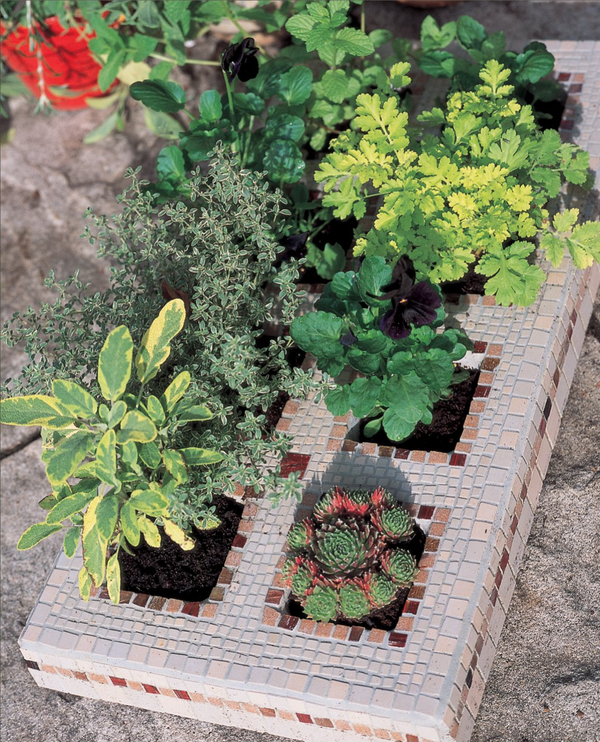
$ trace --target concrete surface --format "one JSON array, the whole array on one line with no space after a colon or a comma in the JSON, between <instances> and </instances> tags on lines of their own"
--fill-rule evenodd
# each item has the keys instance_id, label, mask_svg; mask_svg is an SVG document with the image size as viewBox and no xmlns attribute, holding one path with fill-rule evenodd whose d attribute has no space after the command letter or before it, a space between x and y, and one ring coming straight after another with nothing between
<instances>
[{"instance_id":1,"label":"concrete surface","mask_svg":"<svg viewBox=\"0 0 600 742\"><path fill-rule=\"evenodd\" d=\"M518 583L471 742L599 742L600 736L600 515L600 306L597 302L519 576ZM84 226L80 216L88 205L111 212L115 196L125 186L121 176L127 166L151 162L161 145L134 120L125 132L95 145L84 146L81 140L104 116L103 112L87 111L32 118L30 104L13 105L16 128L14 143L2 149L2 316L49 299L42 280L52 267L62 277L79 267L82 277L101 287L107 275L94 258L94 249L78 238ZM2 588L1 699L0 736L4 742L276 742L278 738L80 698L38 688L24 666L16 641L60 546L60 538L50 539L31 552L19 553L14 549L19 536L38 516L36 502L47 493L37 440L25 445L24 433L6 429L1 446L6 453L23 444L23 448L2 460L1 538ZM468 2L432 12L442 23L467 11L493 30L504 29L513 48L533 38L591 39L598 35L600 11L599 3ZM426 12L375 0L369 4L369 23L414 37ZM2 351L2 377L16 373L22 360L18 353ZM191 88L204 85L206 79L195 77Z\"/></svg>"}]
</instances>

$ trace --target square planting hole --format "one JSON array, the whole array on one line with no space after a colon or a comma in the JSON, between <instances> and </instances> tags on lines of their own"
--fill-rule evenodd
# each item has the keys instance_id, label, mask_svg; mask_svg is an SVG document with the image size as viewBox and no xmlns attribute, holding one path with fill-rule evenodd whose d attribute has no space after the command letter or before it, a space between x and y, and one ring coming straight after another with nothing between
<instances>
[{"instance_id":1,"label":"square planting hole","mask_svg":"<svg viewBox=\"0 0 600 742\"><path fill-rule=\"evenodd\" d=\"M293 597L281 571L286 559L284 554L279 560L273 582L266 595L263 616L263 625L300 633L351 641L365 640L379 644L386 643L391 646L404 648L425 594L429 571L433 567L441 538L450 515L450 509L432 506L401 503L415 520L415 536L403 546L416 558L419 571L412 585L399 591L395 600L383 609L376 610L363 619L355 621L317 622L306 617L300 603ZM311 508L299 507L298 518L302 519L311 512Z\"/></svg>"},{"instance_id":2,"label":"square planting hole","mask_svg":"<svg viewBox=\"0 0 600 742\"><path fill-rule=\"evenodd\" d=\"M500 361L503 346L477 341L471 354L463 363L469 377L454 387L455 392L451 398L439 401L433 406L433 423L428 426L419 423L411 436L400 442L390 441L382 430L372 438L364 437L363 430L366 421L352 418L349 414L336 419L328 446L329 451L347 451L423 463L446 464L453 466L464 466L477 434L480 420L490 394L495 371Z\"/></svg>"}]
</instances>

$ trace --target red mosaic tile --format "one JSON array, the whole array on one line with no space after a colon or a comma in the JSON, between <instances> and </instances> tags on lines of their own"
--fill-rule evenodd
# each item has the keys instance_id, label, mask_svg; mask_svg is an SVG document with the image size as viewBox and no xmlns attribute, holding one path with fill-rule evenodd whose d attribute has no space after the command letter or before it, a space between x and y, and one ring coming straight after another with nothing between
<instances>
[{"instance_id":1,"label":"red mosaic tile","mask_svg":"<svg viewBox=\"0 0 600 742\"><path fill-rule=\"evenodd\" d=\"M246 545L247 541L246 537L238 533L234 538L233 543L232 541L232 546L238 548L242 548Z\"/></svg>"},{"instance_id":2,"label":"red mosaic tile","mask_svg":"<svg viewBox=\"0 0 600 742\"><path fill-rule=\"evenodd\" d=\"M283 591L272 588L268 590L265 600L265 603L272 604L279 604L283 596Z\"/></svg>"},{"instance_id":3,"label":"red mosaic tile","mask_svg":"<svg viewBox=\"0 0 600 742\"><path fill-rule=\"evenodd\" d=\"M177 697L179 699L191 701L190 695L186 691L182 690L176 690L175 688L174 692Z\"/></svg>"},{"instance_id":4,"label":"red mosaic tile","mask_svg":"<svg viewBox=\"0 0 600 742\"><path fill-rule=\"evenodd\" d=\"M477 385L473 397L484 398L490 397L489 396L491 389L489 386Z\"/></svg>"},{"instance_id":5,"label":"red mosaic tile","mask_svg":"<svg viewBox=\"0 0 600 742\"><path fill-rule=\"evenodd\" d=\"M408 635L403 633L394 632L390 632L389 637L389 642L390 646L402 648L406 646L407 638L408 640Z\"/></svg>"},{"instance_id":6,"label":"red mosaic tile","mask_svg":"<svg viewBox=\"0 0 600 742\"><path fill-rule=\"evenodd\" d=\"M146 594L136 594L132 602L134 604L141 607L145 607L150 599L150 596Z\"/></svg>"},{"instance_id":7,"label":"red mosaic tile","mask_svg":"<svg viewBox=\"0 0 600 742\"><path fill-rule=\"evenodd\" d=\"M348 636L349 641L359 641L364 631L363 627L357 626L353 626L350 631L349 638Z\"/></svg>"},{"instance_id":8,"label":"red mosaic tile","mask_svg":"<svg viewBox=\"0 0 600 742\"><path fill-rule=\"evenodd\" d=\"M419 509L418 514L418 518L430 520L432 518L435 511L435 507L422 505Z\"/></svg>"},{"instance_id":9,"label":"red mosaic tile","mask_svg":"<svg viewBox=\"0 0 600 742\"><path fill-rule=\"evenodd\" d=\"M26 665L30 670L34 670L39 671L40 669L38 663L32 660L25 660Z\"/></svg>"},{"instance_id":10,"label":"red mosaic tile","mask_svg":"<svg viewBox=\"0 0 600 742\"><path fill-rule=\"evenodd\" d=\"M498 595L498 591L497 587L494 587L490 596L490 601L492 606L496 605Z\"/></svg>"},{"instance_id":11,"label":"red mosaic tile","mask_svg":"<svg viewBox=\"0 0 600 742\"><path fill-rule=\"evenodd\" d=\"M149 601L148 608L159 611L163 608L167 601L167 599L159 596L155 596Z\"/></svg>"},{"instance_id":12,"label":"red mosaic tile","mask_svg":"<svg viewBox=\"0 0 600 742\"><path fill-rule=\"evenodd\" d=\"M219 602L223 601L224 597L224 587L218 587L213 588L209 596L210 600Z\"/></svg>"},{"instance_id":13,"label":"red mosaic tile","mask_svg":"<svg viewBox=\"0 0 600 742\"><path fill-rule=\"evenodd\" d=\"M410 598L419 600L424 597L425 590L424 586L413 585L410 589L408 596L409 600Z\"/></svg>"},{"instance_id":14,"label":"red mosaic tile","mask_svg":"<svg viewBox=\"0 0 600 742\"><path fill-rule=\"evenodd\" d=\"M102 588L97 596L101 599L110 599L110 597L107 589L106 588Z\"/></svg>"},{"instance_id":15,"label":"red mosaic tile","mask_svg":"<svg viewBox=\"0 0 600 742\"><path fill-rule=\"evenodd\" d=\"M181 610L181 613L195 617L199 617L200 607L200 602L185 602Z\"/></svg>"},{"instance_id":16,"label":"red mosaic tile","mask_svg":"<svg viewBox=\"0 0 600 742\"><path fill-rule=\"evenodd\" d=\"M73 674L76 679L83 681L88 681L88 678L86 673L77 671L73 671Z\"/></svg>"},{"instance_id":17,"label":"red mosaic tile","mask_svg":"<svg viewBox=\"0 0 600 742\"><path fill-rule=\"evenodd\" d=\"M299 621L299 618L293 616L287 615L282 615L277 625L280 628L291 630L295 628Z\"/></svg>"},{"instance_id":18,"label":"red mosaic tile","mask_svg":"<svg viewBox=\"0 0 600 742\"><path fill-rule=\"evenodd\" d=\"M379 446L379 454L381 457L390 458L393 456L394 452L394 448L389 446Z\"/></svg>"},{"instance_id":19,"label":"red mosaic tile","mask_svg":"<svg viewBox=\"0 0 600 742\"><path fill-rule=\"evenodd\" d=\"M417 601L412 601L408 600L405 604L403 608L403 613L416 614L418 610L420 603Z\"/></svg>"},{"instance_id":20,"label":"red mosaic tile","mask_svg":"<svg viewBox=\"0 0 600 742\"><path fill-rule=\"evenodd\" d=\"M121 687L126 687L128 682L124 679L112 676L108 676L113 685Z\"/></svg>"},{"instance_id":21,"label":"red mosaic tile","mask_svg":"<svg viewBox=\"0 0 600 742\"><path fill-rule=\"evenodd\" d=\"M571 77L571 73L560 72L558 76L558 81L560 82L564 82L569 81Z\"/></svg>"},{"instance_id":22,"label":"red mosaic tile","mask_svg":"<svg viewBox=\"0 0 600 742\"><path fill-rule=\"evenodd\" d=\"M425 552L436 552L439 547L439 539L433 538L427 536L425 544Z\"/></svg>"},{"instance_id":23,"label":"red mosaic tile","mask_svg":"<svg viewBox=\"0 0 600 742\"><path fill-rule=\"evenodd\" d=\"M219 585L227 585L231 584L233 577L233 572L225 567L220 571L220 573L217 581Z\"/></svg>"},{"instance_id":24,"label":"red mosaic tile","mask_svg":"<svg viewBox=\"0 0 600 742\"><path fill-rule=\"evenodd\" d=\"M497 357L488 357L483 360L481 367L484 370L488 371L492 371L496 369L501 359Z\"/></svg>"},{"instance_id":25,"label":"red mosaic tile","mask_svg":"<svg viewBox=\"0 0 600 742\"><path fill-rule=\"evenodd\" d=\"M541 439L542 437L543 439L546 429L547 425L547 421L546 418L542 418L541 422L540 423L538 432Z\"/></svg>"},{"instance_id":26,"label":"red mosaic tile","mask_svg":"<svg viewBox=\"0 0 600 742\"><path fill-rule=\"evenodd\" d=\"M453 453L450 458L450 466L466 466L466 454Z\"/></svg>"},{"instance_id":27,"label":"red mosaic tile","mask_svg":"<svg viewBox=\"0 0 600 742\"><path fill-rule=\"evenodd\" d=\"M264 716L273 718L276 717L276 712L274 709L266 708L259 708L261 714Z\"/></svg>"},{"instance_id":28,"label":"red mosaic tile","mask_svg":"<svg viewBox=\"0 0 600 742\"><path fill-rule=\"evenodd\" d=\"M134 594L130 591L121 591L120 594L119 600L119 604L128 604Z\"/></svg>"},{"instance_id":29,"label":"red mosaic tile","mask_svg":"<svg viewBox=\"0 0 600 742\"><path fill-rule=\"evenodd\" d=\"M300 479L303 476L310 461L310 455L295 453L289 453L282 461L280 467L280 475L284 478L288 477L295 472L300 472Z\"/></svg>"},{"instance_id":30,"label":"red mosaic tile","mask_svg":"<svg viewBox=\"0 0 600 742\"><path fill-rule=\"evenodd\" d=\"M435 521L442 522L448 522L451 511L449 508L437 508L435 515Z\"/></svg>"},{"instance_id":31,"label":"red mosaic tile","mask_svg":"<svg viewBox=\"0 0 600 742\"><path fill-rule=\"evenodd\" d=\"M502 353L503 346L500 344L490 344L488 348L488 356L500 357Z\"/></svg>"},{"instance_id":32,"label":"red mosaic tile","mask_svg":"<svg viewBox=\"0 0 600 742\"><path fill-rule=\"evenodd\" d=\"M519 517L515 516L514 517L511 524L510 529L511 534L514 534L517 528L518 522L518 518Z\"/></svg>"},{"instance_id":33,"label":"red mosaic tile","mask_svg":"<svg viewBox=\"0 0 600 742\"><path fill-rule=\"evenodd\" d=\"M342 451L349 451L351 452L355 450L358 445L358 442L349 440L344 440L342 447Z\"/></svg>"},{"instance_id":34,"label":"red mosaic tile","mask_svg":"<svg viewBox=\"0 0 600 742\"><path fill-rule=\"evenodd\" d=\"M157 687L149 684L142 683L144 689L147 693L154 694L159 694L159 691Z\"/></svg>"},{"instance_id":35,"label":"red mosaic tile","mask_svg":"<svg viewBox=\"0 0 600 742\"><path fill-rule=\"evenodd\" d=\"M509 560L509 555L508 550L504 549L500 563L500 567L503 571L505 570Z\"/></svg>"},{"instance_id":36,"label":"red mosaic tile","mask_svg":"<svg viewBox=\"0 0 600 742\"><path fill-rule=\"evenodd\" d=\"M553 382L555 387L557 387L559 383L560 379L560 368L557 368L554 373L553 376Z\"/></svg>"},{"instance_id":37,"label":"red mosaic tile","mask_svg":"<svg viewBox=\"0 0 600 742\"><path fill-rule=\"evenodd\" d=\"M475 341L474 344L474 348L473 352L476 353L483 353L486 351L487 347L487 343L482 341Z\"/></svg>"},{"instance_id":38,"label":"red mosaic tile","mask_svg":"<svg viewBox=\"0 0 600 742\"><path fill-rule=\"evenodd\" d=\"M403 460L407 460L408 459L410 454L410 450L400 448L396 448L395 458Z\"/></svg>"},{"instance_id":39,"label":"red mosaic tile","mask_svg":"<svg viewBox=\"0 0 600 742\"><path fill-rule=\"evenodd\" d=\"M310 715L301 713L297 713L296 715L298 719L299 722L303 723L310 724L314 723Z\"/></svg>"},{"instance_id":40,"label":"red mosaic tile","mask_svg":"<svg viewBox=\"0 0 600 742\"><path fill-rule=\"evenodd\" d=\"M406 741L409 742L420 742L419 737L415 735L409 734L407 734L406 737Z\"/></svg>"},{"instance_id":41,"label":"red mosaic tile","mask_svg":"<svg viewBox=\"0 0 600 742\"><path fill-rule=\"evenodd\" d=\"M569 93L581 93L582 91L583 85L580 83L572 83L569 87Z\"/></svg>"}]
</instances>

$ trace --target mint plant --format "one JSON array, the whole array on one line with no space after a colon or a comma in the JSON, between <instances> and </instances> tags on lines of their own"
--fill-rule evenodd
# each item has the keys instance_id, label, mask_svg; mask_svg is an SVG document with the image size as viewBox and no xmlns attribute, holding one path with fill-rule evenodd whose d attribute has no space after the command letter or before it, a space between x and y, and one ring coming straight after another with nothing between
<instances>
[{"instance_id":1,"label":"mint plant","mask_svg":"<svg viewBox=\"0 0 600 742\"><path fill-rule=\"evenodd\" d=\"M161 525L166 535L186 550L194 547L193 537L174 523L170 516L173 497L177 489L198 478L195 467L218 463L223 458L219 452L197 447L174 448L175 431L184 426L209 420L214 416L206 406L187 393L192 378L186 370L176 375L160 397L143 395L147 386L165 364L171 352L170 342L182 331L186 314L183 300L177 299L165 305L144 336L134 361L132 336L126 326L119 326L108 335L100 352L96 377L104 402L100 402L82 385L63 379L54 379L52 386L53 396L43 394L10 397L0 401L0 420L5 425L42 426L44 444L42 457L52 492L39 503L47 513L46 520L29 527L16 544L18 549L27 550L54 533L67 528L63 543L65 555L72 558L80 541L83 549L83 565L79 574L79 587L82 598L88 601L93 583L98 587L106 581L111 601L118 605L120 594L119 550L139 545L142 533L150 546L160 546L161 539L157 524ZM220 523L210 508L197 518L196 526L213 529ZM133 361L139 388L137 394L128 393Z\"/></svg>"},{"instance_id":2,"label":"mint plant","mask_svg":"<svg viewBox=\"0 0 600 742\"><path fill-rule=\"evenodd\" d=\"M326 405L333 415L343 415L351 410L356 417L369 419L363 430L367 438L376 435L382 427L389 439L399 442L410 436L418 422L431 423L434 402L451 395L451 386L465 379L465 372L457 371L454 364L473 346L460 330L446 329L439 335L435 329L443 325L445 315L438 290L426 282L414 283L415 272L410 260L399 261L394 272L381 256L365 257L358 272L339 272L326 287L314 311L296 318L291 326L291 335L300 347L316 356L318 367L330 377L337 377L348 365L361 375L350 383L338 383L325 394Z\"/></svg>"},{"instance_id":3,"label":"mint plant","mask_svg":"<svg viewBox=\"0 0 600 742\"><path fill-rule=\"evenodd\" d=\"M373 228L356 242L355 255L380 255L391 261L406 253L413 261L418 275L436 283L459 280L475 262L475 271L488 276L485 292L495 296L499 304L532 304L545 278L542 269L528 262L536 247L532 239L541 231L541 245L555 265L563 258L557 242L568 248L577 267L584 268L599 257L600 224L587 223L577 230L575 239L563 239L549 228L548 202L557 196L564 181L590 188L587 153L575 145L561 142L557 131L539 131L529 106L518 103L511 95L514 89L507 82L511 72L493 59L480 70L481 83L475 90L450 95L446 111L436 108L418 117L426 125L443 126L442 135L426 135L420 142L410 141L407 113L400 112L396 93L359 96L353 131L340 135L332 144L333 152L325 157L315 177L325 185L324 205L333 206L335 215L343 218L352 213L359 219L365 214L367 199L383 196ZM400 63L391 68L390 85L394 88L399 77L405 83L408 64Z\"/></svg>"},{"instance_id":4,"label":"mint plant","mask_svg":"<svg viewBox=\"0 0 600 742\"><path fill-rule=\"evenodd\" d=\"M401 590L410 586L418 572L415 558L403 547L415 534L414 522L404 507L391 495L381 487L372 492L364 490L344 491L336 487L322 496L309 517L295 524L290 530L287 543L288 555L282 570L288 585L310 619L322 622L341 620L361 620L372 612L393 602Z\"/></svg>"}]
</instances>

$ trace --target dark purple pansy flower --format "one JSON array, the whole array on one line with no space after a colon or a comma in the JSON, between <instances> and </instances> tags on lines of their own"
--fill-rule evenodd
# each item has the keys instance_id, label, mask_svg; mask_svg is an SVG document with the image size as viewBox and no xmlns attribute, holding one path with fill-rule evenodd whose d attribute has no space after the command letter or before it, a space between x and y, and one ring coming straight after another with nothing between
<instances>
[{"instance_id":1,"label":"dark purple pansy flower","mask_svg":"<svg viewBox=\"0 0 600 742\"><path fill-rule=\"evenodd\" d=\"M413 326L418 327L433 323L437 316L436 310L442 305L439 295L429 283L424 281L414 284L416 274L412 261L404 255L398 262L394 268L391 282L382 288L383 294L376 298L380 300L392 300L392 308L381 317L379 325L382 332L393 339L398 340L408 337Z\"/></svg>"},{"instance_id":2,"label":"dark purple pansy flower","mask_svg":"<svg viewBox=\"0 0 600 742\"><path fill-rule=\"evenodd\" d=\"M353 330L349 330L346 334L340 338L340 341L343 346L348 347L352 346L356 341L357 343L357 338L352 331Z\"/></svg>"},{"instance_id":3,"label":"dark purple pansy flower","mask_svg":"<svg viewBox=\"0 0 600 742\"><path fill-rule=\"evenodd\" d=\"M259 65L256 56L258 50L252 37L249 37L236 44L231 45L222 53L221 66L227 75L227 78L230 82L237 76L243 83L256 77L259 70Z\"/></svg>"},{"instance_id":4,"label":"dark purple pansy flower","mask_svg":"<svg viewBox=\"0 0 600 742\"><path fill-rule=\"evenodd\" d=\"M306 244L309 233L307 232L297 234L285 237L280 244L285 248L278 256L274 264L277 268L284 260L288 260L292 258L300 259L306 255Z\"/></svg>"}]
</instances>

